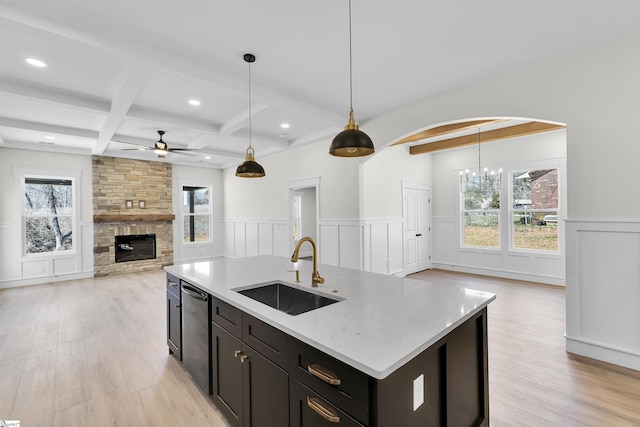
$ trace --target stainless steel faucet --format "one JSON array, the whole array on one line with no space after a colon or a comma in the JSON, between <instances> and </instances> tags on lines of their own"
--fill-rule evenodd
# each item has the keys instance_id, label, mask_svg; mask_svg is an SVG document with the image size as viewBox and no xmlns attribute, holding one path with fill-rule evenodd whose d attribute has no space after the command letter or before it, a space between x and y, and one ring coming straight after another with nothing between
<instances>
[{"instance_id":1,"label":"stainless steel faucet","mask_svg":"<svg viewBox=\"0 0 640 427\"><path fill-rule=\"evenodd\" d=\"M316 287L320 284L324 283L324 278L320 276L317 270L317 249L315 241L310 237L303 237L297 243L292 256L291 261L295 263L298 259L299 250L302 244L307 241L312 245L313 251L313 262L312 283L312 287Z\"/></svg>"}]
</instances>

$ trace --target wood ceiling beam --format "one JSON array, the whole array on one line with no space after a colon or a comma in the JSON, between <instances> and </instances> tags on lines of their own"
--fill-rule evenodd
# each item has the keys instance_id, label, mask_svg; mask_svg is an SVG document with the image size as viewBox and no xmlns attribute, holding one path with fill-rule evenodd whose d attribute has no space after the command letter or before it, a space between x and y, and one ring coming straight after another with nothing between
<instances>
[{"instance_id":1,"label":"wood ceiling beam","mask_svg":"<svg viewBox=\"0 0 640 427\"><path fill-rule=\"evenodd\" d=\"M464 130L482 125L484 125L502 122L504 120L498 119L488 119L486 120L480 120L468 121L439 126L422 131L404 138L403 139L392 144L392 146L418 141L443 135Z\"/></svg>"},{"instance_id":2,"label":"wood ceiling beam","mask_svg":"<svg viewBox=\"0 0 640 427\"><path fill-rule=\"evenodd\" d=\"M562 129L566 127L562 125L540 122L529 122L522 124L487 131L480 133L480 142L482 143L528 135ZM478 134L467 135L414 146L410 148L410 154L414 155L471 145L478 144Z\"/></svg>"}]
</instances>

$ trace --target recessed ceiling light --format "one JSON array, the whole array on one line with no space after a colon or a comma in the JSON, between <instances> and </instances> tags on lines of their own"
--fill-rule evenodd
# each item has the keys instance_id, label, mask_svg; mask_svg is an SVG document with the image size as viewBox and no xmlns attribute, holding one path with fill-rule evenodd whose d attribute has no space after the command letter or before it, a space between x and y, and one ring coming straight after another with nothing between
<instances>
[{"instance_id":1,"label":"recessed ceiling light","mask_svg":"<svg viewBox=\"0 0 640 427\"><path fill-rule=\"evenodd\" d=\"M48 136L44 136L45 139L49 140L53 140L56 139L52 136L46 135Z\"/></svg>"},{"instance_id":2,"label":"recessed ceiling light","mask_svg":"<svg viewBox=\"0 0 640 427\"><path fill-rule=\"evenodd\" d=\"M211 158L212 157L208 156L203 157L208 160L211 159Z\"/></svg>"},{"instance_id":3,"label":"recessed ceiling light","mask_svg":"<svg viewBox=\"0 0 640 427\"><path fill-rule=\"evenodd\" d=\"M47 67L47 64L40 60L32 58L28 58L24 60L29 64L36 67L42 68Z\"/></svg>"},{"instance_id":4,"label":"recessed ceiling light","mask_svg":"<svg viewBox=\"0 0 640 427\"><path fill-rule=\"evenodd\" d=\"M189 104L193 106L197 106L201 105L201 103L200 101L195 99L192 99L188 101Z\"/></svg>"},{"instance_id":5,"label":"recessed ceiling light","mask_svg":"<svg viewBox=\"0 0 640 427\"><path fill-rule=\"evenodd\" d=\"M282 123L281 126L281 128L286 129L290 128L290 124L288 123Z\"/></svg>"}]
</instances>

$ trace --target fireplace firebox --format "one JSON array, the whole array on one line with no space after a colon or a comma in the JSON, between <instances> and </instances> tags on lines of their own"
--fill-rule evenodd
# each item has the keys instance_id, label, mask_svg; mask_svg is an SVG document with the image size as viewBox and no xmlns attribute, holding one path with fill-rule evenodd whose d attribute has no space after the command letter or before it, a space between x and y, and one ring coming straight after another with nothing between
<instances>
[{"instance_id":1,"label":"fireplace firebox","mask_svg":"<svg viewBox=\"0 0 640 427\"><path fill-rule=\"evenodd\" d=\"M141 234L139 235L124 235L115 237L115 263L141 260L154 259L156 258L156 234Z\"/></svg>"}]
</instances>

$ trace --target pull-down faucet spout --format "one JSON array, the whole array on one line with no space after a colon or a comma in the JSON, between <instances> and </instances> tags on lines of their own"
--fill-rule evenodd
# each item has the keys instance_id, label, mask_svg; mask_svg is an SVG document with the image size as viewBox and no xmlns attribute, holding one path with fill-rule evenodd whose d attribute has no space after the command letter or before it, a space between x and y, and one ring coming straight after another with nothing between
<instances>
[{"instance_id":1,"label":"pull-down faucet spout","mask_svg":"<svg viewBox=\"0 0 640 427\"><path fill-rule=\"evenodd\" d=\"M312 283L312 287L317 287L318 284L324 283L324 278L320 276L317 270L317 249L315 241L310 237L302 237L298 242L295 247L291 260L293 262L297 262L298 260L299 249L304 242L307 241L312 245L313 253L313 262Z\"/></svg>"}]
</instances>

